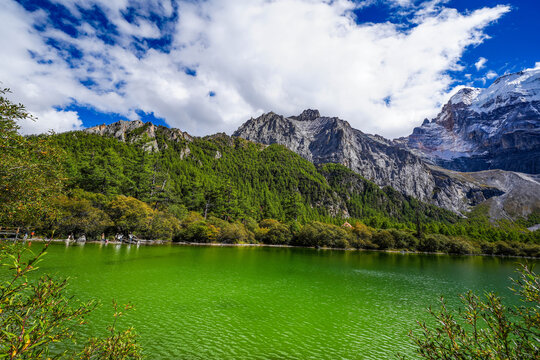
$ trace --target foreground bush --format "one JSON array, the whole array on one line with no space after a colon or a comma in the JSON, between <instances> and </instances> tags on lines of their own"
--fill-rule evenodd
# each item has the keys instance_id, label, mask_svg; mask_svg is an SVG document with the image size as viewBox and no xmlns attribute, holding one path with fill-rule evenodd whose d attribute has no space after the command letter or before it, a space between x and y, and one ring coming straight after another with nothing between
<instances>
[{"instance_id":1,"label":"foreground bush","mask_svg":"<svg viewBox=\"0 0 540 360\"><path fill-rule=\"evenodd\" d=\"M142 349L137 341L137 335L132 327L122 330L117 330L117 320L125 314L125 312L133 309L132 305L125 305L122 310L114 300L113 303L114 313L113 315L114 321L108 328L108 336L104 338L100 338L96 337L89 339L83 350L79 355L80 359L89 360L101 360L132 359L134 360L143 359L142 353Z\"/></svg>"},{"instance_id":2,"label":"foreground bush","mask_svg":"<svg viewBox=\"0 0 540 360\"><path fill-rule=\"evenodd\" d=\"M520 277L514 283L513 291L521 298L522 305L515 307L508 307L503 304L501 298L493 293L489 293L482 298L470 292L460 296L463 306L458 312L453 312L447 308L445 301L441 298L441 306L439 310L428 309L429 314L436 320L436 325L432 327L423 322L418 322L419 331L411 331L410 336L416 347L416 353L422 358L431 359L540 359L540 277L529 268L525 266L520 269Z\"/></svg>"},{"instance_id":3,"label":"foreground bush","mask_svg":"<svg viewBox=\"0 0 540 360\"><path fill-rule=\"evenodd\" d=\"M2 278L7 280L0 282L0 358L18 359L80 358L97 360L106 359L142 359L141 349L137 342L137 337L131 327L122 332L116 329L115 323L109 328L110 332L108 337L91 339L80 354L73 353L73 342L85 339L77 339L77 329L85 323L85 318L97 305L93 302L81 303L65 295L67 280L58 281L46 275L34 280L29 277L30 273L37 269L37 265L45 253L46 247L35 257L27 247L16 244L0 243L0 258L2 266ZM57 350L59 342L65 350L62 354L52 353L50 348L53 343ZM115 311L115 319L123 314Z\"/></svg>"}]
</instances>

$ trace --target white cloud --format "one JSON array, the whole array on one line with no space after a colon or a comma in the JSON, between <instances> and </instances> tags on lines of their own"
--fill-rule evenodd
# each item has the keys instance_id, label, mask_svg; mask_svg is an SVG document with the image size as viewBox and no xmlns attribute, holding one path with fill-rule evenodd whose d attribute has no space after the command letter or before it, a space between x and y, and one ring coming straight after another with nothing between
<instances>
[{"instance_id":1,"label":"white cloud","mask_svg":"<svg viewBox=\"0 0 540 360\"><path fill-rule=\"evenodd\" d=\"M487 59L483 57L480 57L476 63L474 64L477 70L478 71L485 67L485 65L487 61Z\"/></svg>"},{"instance_id":2,"label":"white cloud","mask_svg":"<svg viewBox=\"0 0 540 360\"><path fill-rule=\"evenodd\" d=\"M497 73L492 70L491 70L487 72L485 76L488 79L492 79L497 77L498 75Z\"/></svg>"},{"instance_id":3,"label":"white cloud","mask_svg":"<svg viewBox=\"0 0 540 360\"><path fill-rule=\"evenodd\" d=\"M37 118L37 122L30 119L26 119L21 122L20 123L22 133L45 133L49 131L60 132L74 130L78 130L82 128L82 123L76 111L59 111L52 109L41 112L34 112L34 114Z\"/></svg>"},{"instance_id":4,"label":"white cloud","mask_svg":"<svg viewBox=\"0 0 540 360\"><path fill-rule=\"evenodd\" d=\"M25 104L28 110L39 117L36 122L28 121L21 124L23 132L42 132L52 129L56 131L64 131L79 127L81 123L76 115L68 112L57 112L53 107L68 105L71 101L71 96L79 93L83 97L85 92L80 92L80 85L68 68L53 50L43 43L42 38L33 34L32 24L27 21L28 14L18 5L8 2L0 14L0 49L0 79L2 86L11 88L13 93L9 96L13 101ZM39 58L33 58L29 51L39 54ZM43 60L38 64L37 59Z\"/></svg>"},{"instance_id":5,"label":"white cloud","mask_svg":"<svg viewBox=\"0 0 540 360\"><path fill-rule=\"evenodd\" d=\"M460 69L459 60L465 49L486 39L484 28L510 9L505 6L484 8L465 14L440 6L441 1L433 1L431 9L416 12L415 27L408 30L390 23L357 24L351 10L359 6L348 0L325 1L307 0L247 0L227 1L209 0L201 3L181 2L171 50L167 53L151 50L136 57L130 45L131 35L156 38L160 30L153 24L142 18L133 26L119 14L128 2L99 0L99 4L120 32L116 45L109 45L98 39L92 26L82 25L79 30L83 35L75 39L49 28L45 35L78 47L85 55L70 67L54 49L44 43L44 36L32 28L32 22L43 19L43 13L28 13L12 1L0 14L1 48L6 50L0 55L0 78L31 111L41 115L47 126L35 126L32 131L41 131L48 126L61 130L80 126L79 119L68 111L52 116L53 107L62 107L74 101L92 106L103 112L116 112L134 119L138 109L166 119L169 124L199 135L222 131L230 132L247 119L266 111L273 111L287 115L296 114L306 108L319 108L322 114L344 118L357 128L391 137L405 135L423 118L435 115L441 103L447 99L453 81L446 71ZM153 3L165 16L173 12L170 3L164 6ZM139 12L148 13L151 7L148 2L139 2ZM96 83L88 89L78 82L89 77ZM73 0L63 1L76 15L78 11ZM185 67L196 69L197 77L184 74ZM38 54L43 61L39 63L29 55L28 49ZM86 6L91 7L96 1L88 1ZM217 96L207 96L212 90Z\"/></svg>"},{"instance_id":6,"label":"white cloud","mask_svg":"<svg viewBox=\"0 0 540 360\"><path fill-rule=\"evenodd\" d=\"M395 6L408 7L413 5L414 3L414 1L412 0L389 0L388 2Z\"/></svg>"}]
</instances>

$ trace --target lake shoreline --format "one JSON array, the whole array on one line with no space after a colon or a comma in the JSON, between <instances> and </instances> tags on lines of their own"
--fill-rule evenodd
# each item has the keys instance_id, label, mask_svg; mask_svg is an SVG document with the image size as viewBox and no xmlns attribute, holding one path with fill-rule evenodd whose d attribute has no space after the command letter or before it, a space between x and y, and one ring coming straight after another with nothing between
<instances>
[{"instance_id":1,"label":"lake shoreline","mask_svg":"<svg viewBox=\"0 0 540 360\"><path fill-rule=\"evenodd\" d=\"M350 251L376 252L395 253L405 255L413 254L436 255L465 256L478 256L504 258L533 259L540 259L540 257L523 256L515 255L476 254L456 254L440 252L427 252L406 250L390 249L383 250L373 249L340 248L320 247L313 247L279 244L242 243L240 244L216 243L201 243L179 242L157 240L153 243L130 244L119 241L110 241L107 243L97 240L91 240L84 243L71 242L70 245L75 245L88 243L90 244L117 245L156 246L170 245L179 246L205 246L228 247L257 247L280 248L297 248L304 249L327 250ZM41 242L65 243L67 239L51 239L36 238L26 240L26 242L30 242L34 241Z\"/></svg>"}]
</instances>

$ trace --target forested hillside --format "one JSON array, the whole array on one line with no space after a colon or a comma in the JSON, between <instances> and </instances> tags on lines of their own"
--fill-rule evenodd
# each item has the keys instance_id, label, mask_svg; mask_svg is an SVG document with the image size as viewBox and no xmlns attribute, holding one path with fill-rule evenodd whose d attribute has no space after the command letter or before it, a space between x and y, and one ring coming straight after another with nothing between
<instances>
[{"instance_id":1,"label":"forested hillside","mask_svg":"<svg viewBox=\"0 0 540 360\"><path fill-rule=\"evenodd\" d=\"M297 220L301 222L351 217L373 221L378 223L383 221L413 223L419 213L424 221L456 222L457 217L452 213L402 195L389 188L382 189L342 166L335 164L324 165L319 168L280 145L266 146L220 134L203 138L195 138L191 141L166 139L165 129L157 128L156 135L159 151L148 151L143 138L133 143L119 141L114 138L81 132L73 132L55 135L55 141L67 152L66 165L70 188L108 195L122 195L131 196L152 204L155 208L168 209L178 215L193 210L227 220L233 220L248 217L258 220L271 218L283 221Z\"/></svg>"},{"instance_id":2,"label":"forested hillside","mask_svg":"<svg viewBox=\"0 0 540 360\"><path fill-rule=\"evenodd\" d=\"M527 231L522 223L501 222L494 226L483 215L480 207L466 219L456 214L404 195L389 187L381 188L340 164L324 164L316 166L280 145L268 146L221 134L200 138L192 137L180 131L150 124L122 122L107 126L49 136L51 143L65 152L62 157L66 191L55 198L53 205L58 210L54 218L41 222L41 231L63 236L69 234L86 234L89 238L109 237L117 233L133 233L139 237L194 242L254 242L308 246L351 247L377 249L389 248L460 253L485 253L527 255L540 255L536 233ZM353 226L342 227L346 220Z\"/></svg>"}]
</instances>

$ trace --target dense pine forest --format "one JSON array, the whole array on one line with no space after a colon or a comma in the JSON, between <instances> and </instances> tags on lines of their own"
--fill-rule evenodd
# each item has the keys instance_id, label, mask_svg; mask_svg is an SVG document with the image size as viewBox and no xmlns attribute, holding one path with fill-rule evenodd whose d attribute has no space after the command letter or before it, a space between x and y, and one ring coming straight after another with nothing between
<instances>
[{"instance_id":1,"label":"dense pine forest","mask_svg":"<svg viewBox=\"0 0 540 360\"><path fill-rule=\"evenodd\" d=\"M134 233L137 237L192 242L257 243L383 249L401 249L458 253L485 253L536 256L540 254L538 234L524 229L533 219L523 219L517 222L502 221L492 225L479 207L465 217L403 195L388 187L381 188L341 165L327 164L318 167L280 145L265 146L222 134L199 138L171 136L171 129L156 126L148 137L149 123L125 134L124 140L80 131L36 137L33 141L45 138L57 149L63 149L62 166L65 177L65 190L52 201L57 211L53 218L35 225L41 233L61 236L86 234L88 238L111 237L118 233Z\"/></svg>"}]
</instances>

